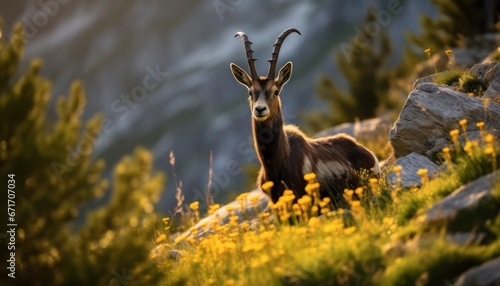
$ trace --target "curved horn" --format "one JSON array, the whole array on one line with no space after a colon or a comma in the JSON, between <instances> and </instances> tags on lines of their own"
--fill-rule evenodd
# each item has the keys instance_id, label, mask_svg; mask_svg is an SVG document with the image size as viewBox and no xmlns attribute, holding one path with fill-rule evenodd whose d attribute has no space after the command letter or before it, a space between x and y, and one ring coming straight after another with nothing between
<instances>
[{"instance_id":1,"label":"curved horn","mask_svg":"<svg viewBox=\"0 0 500 286\"><path fill-rule=\"evenodd\" d=\"M234 37L238 36L242 39L244 46L249 69L252 80L257 80L259 77L256 70L254 62L259 59L257 59L253 58L253 51L251 48L252 41L251 43L248 39L248 37L243 31L242 33L241 31L236 33Z\"/></svg>"},{"instance_id":2,"label":"curved horn","mask_svg":"<svg viewBox=\"0 0 500 286\"><path fill-rule=\"evenodd\" d=\"M283 42L288 35L294 32L298 33L300 36L301 34L298 30L293 28L289 28L281 33L278 37L274 45L273 46L274 48L272 54L271 52L272 57L270 60L266 60L270 63L270 65L268 73L267 78L274 79L275 77L276 68L280 49Z\"/></svg>"}]
</instances>

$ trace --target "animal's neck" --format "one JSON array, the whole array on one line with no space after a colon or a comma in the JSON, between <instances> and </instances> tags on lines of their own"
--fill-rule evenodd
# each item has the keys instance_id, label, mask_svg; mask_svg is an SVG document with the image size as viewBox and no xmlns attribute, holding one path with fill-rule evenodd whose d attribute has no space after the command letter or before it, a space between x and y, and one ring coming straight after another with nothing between
<instances>
[{"instance_id":1,"label":"animal's neck","mask_svg":"<svg viewBox=\"0 0 500 286\"><path fill-rule=\"evenodd\" d=\"M281 169L289 155L290 149L287 136L283 129L283 117L280 111L273 119L263 122L259 122L252 119L254 143L258 157L268 176L274 177L279 170Z\"/></svg>"}]
</instances>

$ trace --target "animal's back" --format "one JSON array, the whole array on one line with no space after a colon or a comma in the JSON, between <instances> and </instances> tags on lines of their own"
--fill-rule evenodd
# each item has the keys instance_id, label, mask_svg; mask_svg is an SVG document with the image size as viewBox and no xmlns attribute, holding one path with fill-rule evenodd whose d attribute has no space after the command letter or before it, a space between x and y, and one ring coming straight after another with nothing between
<instances>
[{"instance_id":1,"label":"animal's back","mask_svg":"<svg viewBox=\"0 0 500 286\"><path fill-rule=\"evenodd\" d=\"M317 176L318 181L320 184L320 193L322 197L330 197L335 202L340 205L344 204L343 193L344 189L354 189L360 186L360 181L357 171L364 170L373 171L378 174L379 170L378 161L374 155L366 148L358 144L354 138L344 134L316 139L307 139L309 145L311 150L311 155L305 160L303 173L314 172Z\"/></svg>"},{"instance_id":2,"label":"animal's back","mask_svg":"<svg viewBox=\"0 0 500 286\"><path fill-rule=\"evenodd\" d=\"M349 162L355 170L365 169L369 171L371 170L378 175L378 161L371 151L356 142L356 140L350 136L345 134L338 134L338 135L315 139L312 141L318 155L330 152L331 153L343 158Z\"/></svg>"},{"instance_id":3,"label":"animal's back","mask_svg":"<svg viewBox=\"0 0 500 286\"><path fill-rule=\"evenodd\" d=\"M265 181L274 180L274 192L271 196L275 203L283 193L285 189L292 189L298 198L302 197L305 193L305 187L307 183L303 178L305 174L313 172L317 175L317 179L320 184L320 193L321 197L329 197L336 203L341 205L345 203L343 199L343 190L347 188L352 189L358 187L360 183L356 171L362 169L370 170L377 164L376 159L370 151L357 143L352 137L345 135L339 135L316 139L310 139L302 133L300 129L293 125L286 125L284 128L290 148L290 152L285 165L286 167L275 170L273 174L265 174L262 168L259 177L258 183L262 185Z\"/></svg>"}]
</instances>

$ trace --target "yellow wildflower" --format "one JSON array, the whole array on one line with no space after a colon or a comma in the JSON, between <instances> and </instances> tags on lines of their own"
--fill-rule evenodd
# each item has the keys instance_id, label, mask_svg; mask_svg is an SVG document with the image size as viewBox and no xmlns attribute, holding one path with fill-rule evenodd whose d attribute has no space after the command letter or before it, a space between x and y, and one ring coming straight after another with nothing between
<instances>
[{"instance_id":1,"label":"yellow wildflower","mask_svg":"<svg viewBox=\"0 0 500 286\"><path fill-rule=\"evenodd\" d=\"M199 206L199 202L197 201L194 202L189 205L189 208L194 211L198 210Z\"/></svg>"},{"instance_id":2,"label":"yellow wildflower","mask_svg":"<svg viewBox=\"0 0 500 286\"><path fill-rule=\"evenodd\" d=\"M399 174L402 170L402 166L398 165L393 167L393 171L397 174Z\"/></svg>"},{"instance_id":3,"label":"yellow wildflower","mask_svg":"<svg viewBox=\"0 0 500 286\"><path fill-rule=\"evenodd\" d=\"M249 195L250 193L248 192L247 192L240 194L236 199L236 200L241 201L245 200Z\"/></svg>"},{"instance_id":4,"label":"yellow wildflower","mask_svg":"<svg viewBox=\"0 0 500 286\"><path fill-rule=\"evenodd\" d=\"M459 121L460 126L464 129L466 129L467 123L467 119L463 119Z\"/></svg>"},{"instance_id":5,"label":"yellow wildflower","mask_svg":"<svg viewBox=\"0 0 500 286\"><path fill-rule=\"evenodd\" d=\"M473 153L472 152L473 143L471 141L467 141L463 149L464 149L464 150L470 158L471 156L472 158Z\"/></svg>"},{"instance_id":6,"label":"yellow wildflower","mask_svg":"<svg viewBox=\"0 0 500 286\"><path fill-rule=\"evenodd\" d=\"M428 181L428 170L426 169L419 169L417 172L417 173L421 178L422 184L426 184Z\"/></svg>"},{"instance_id":7,"label":"yellow wildflower","mask_svg":"<svg viewBox=\"0 0 500 286\"><path fill-rule=\"evenodd\" d=\"M306 185L305 190L307 194L311 196L314 193L312 192L316 192L319 188L319 183L310 183Z\"/></svg>"},{"instance_id":8,"label":"yellow wildflower","mask_svg":"<svg viewBox=\"0 0 500 286\"><path fill-rule=\"evenodd\" d=\"M421 176L423 175L427 175L428 171L428 170L424 168L425 169L419 169L417 172L417 174Z\"/></svg>"},{"instance_id":9,"label":"yellow wildflower","mask_svg":"<svg viewBox=\"0 0 500 286\"><path fill-rule=\"evenodd\" d=\"M386 217L383 218L383 223L387 225L392 225L394 221L394 218Z\"/></svg>"},{"instance_id":10,"label":"yellow wildflower","mask_svg":"<svg viewBox=\"0 0 500 286\"><path fill-rule=\"evenodd\" d=\"M239 233L237 232L231 232L227 235L231 238L235 238L239 236Z\"/></svg>"},{"instance_id":11,"label":"yellow wildflower","mask_svg":"<svg viewBox=\"0 0 500 286\"><path fill-rule=\"evenodd\" d=\"M337 233L338 231L343 229L344 225L342 219L335 219L330 223L329 223L324 227L322 228L325 233Z\"/></svg>"},{"instance_id":12,"label":"yellow wildflower","mask_svg":"<svg viewBox=\"0 0 500 286\"><path fill-rule=\"evenodd\" d=\"M270 231L265 231L260 234L260 238L264 240L265 241L270 242L272 239L274 235L274 233Z\"/></svg>"},{"instance_id":13,"label":"yellow wildflower","mask_svg":"<svg viewBox=\"0 0 500 286\"><path fill-rule=\"evenodd\" d=\"M354 226L344 229L344 233L347 235L349 235L355 232L356 231L356 227Z\"/></svg>"},{"instance_id":14,"label":"yellow wildflower","mask_svg":"<svg viewBox=\"0 0 500 286\"><path fill-rule=\"evenodd\" d=\"M429 48L423 51L427 54L428 58L430 58L431 48L430 50Z\"/></svg>"},{"instance_id":15,"label":"yellow wildflower","mask_svg":"<svg viewBox=\"0 0 500 286\"><path fill-rule=\"evenodd\" d=\"M321 223L318 217L314 217L310 218L310 219L308 223L308 226L312 228L316 228L321 225Z\"/></svg>"},{"instance_id":16,"label":"yellow wildflower","mask_svg":"<svg viewBox=\"0 0 500 286\"><path fill-rule=\"evenodd\" d=\"M492 134L488 134L485 138L485 142L488 143L493 143L495 139L493 135Z\"/></svg>"},{"instance_id":17,"label":"yellow wildflower","mask_svg":"<svg viewBox=\"0 0 500 286\"><path fill-rule=\"evenodd\" d=\"M316 178L316 174L314 173L307 173L309 174L305 174L304 177L305 180L311 183L312 182L313 184Z\"/></svg>"},{"instance_id":18,"label":"yellow wildflower","mask_svg":"<svg viewBox=\"0 0 500 286\"><path fill-rule=\"evenodd\" d=\"M352 211L355 212L359 213L363 208L361 205L361 202L356 200L357 201L352 201L351 204Z\"/></svg>"},{"instance_id":19,"label":"yellow wildflower","mask_svg":"<svg viewBox=\"0 0 500 286\"><path fill-rule=\"evenodd\" d=\"M370 178L369 180L372 190L373 193L377 192L379 183L379 180L375 178Z\"/></svg>"},{"instance_id":20,"label":"yellow wildflower","mask_svg":"<svg viewBox=\"0 0 500 286\"><path fill-rule=\"evenodd\" d=\"M271 215L270 214L269 212L266 212L259 214L259 217L262 218L267 218Z\"/></svg>"},{"instance_id":21,"label":"yellow wildflower","mask_svg":"<svg viewBox=\"0 0 500 286\"><path fill-rule=\"evenodd\" d=\"M361 197L363 193L363 189L362 187L358 187L354 192L360 197Z\"/></svg>"},{"instance_id":22,"label":"yellow wildflower","mask_svg":"<svg viewBox=\"0 0 500 286\"><path fill-rule=\"evenodd\" d=\"M353 190L349 189L344 189L344 194L346 194L348 196L353 196L351 195L355 192Z\"/></svg>"},{"instance_id":23,"label":"yellow wildflower","mask_svg":"<svg viewBox=\"0 0 500 286\"><path fill-rule=\"evenodd\" d=\"M299 204L300 205L307 205L311 203L312 201L311 197L307 195L305 195L297 201Z\"/></svg>"},{"instance_id":24,"label":"yellow wildflower","mask_svg":"<svg viewBox=\"0 0 500 286\"><path fill-rule=\"evenodd\" d=\"M292 208L294 215L299 216L302 214L300 206L298 204L294 204L293 203Z\"/></svg>"},{"instance_id":25,"label":"yellow wildflower","mask_svg":"<svg viewBox=\"0 0 500 286\"><path fill-rule=\"evenodd\" d=\"M456 147L460 147L458 146L459 144L459 139L458 141L459 135L459 130L457 129L455 129L450 131L450 135L452 138L452 140L456 146Z\"/></svg>"},{"instance_id":26,"label":"yellow wildflower","mask_svg":"<svg viewBox=\"0 0 500 286\"><path fill-rule=\"evenodd\" d=\"M214 212L220 208L220 204L215 204L210 206L209 205L208 212L209 215L214 213Z\"/></svg>"},{"instance_id":27,"label":"yellow wildflower","mask_svg":"<svg viewBox=\"0 0 500 286\"><path fill-rule=\"evenodd\" d=\"M167 238L166 234L162 234L158 236L156 240L156 243L160 243L166 241L167 239Z\"/></svg>"},{"instance_id":28,"label":"yellow wildflower","mask_svg":"<svg viewBox=\"0 0 500 286\"><path fill-rule=\"evenodd\" d=\"M256 248L254 243L248 243L242 248L242 252L246 253L254 251Z\"/></svg>"},{"instance_id":29,"label":"yellow wildflower","mask_svg":"<svg viewBox=\"0 0 500 286\"><path fill-rule=\"evenodd\" d=\"M444 153L444 157L445 159L448 163L451 162L451 158L450 149L449 147L446 147L442 149L443 153Z\"/></svg>"},{"instance_id":30,"label":"yellow wildflower","mask_svg":"<svg viewBox=\"0 0 500 286\"><path fill-rule=\"evenodd\" d=\"M265 182L261 187L264 192L270 192L272 188L274 185L275 184L271 181L267 182Z\"/></svg>"}]
</instances>

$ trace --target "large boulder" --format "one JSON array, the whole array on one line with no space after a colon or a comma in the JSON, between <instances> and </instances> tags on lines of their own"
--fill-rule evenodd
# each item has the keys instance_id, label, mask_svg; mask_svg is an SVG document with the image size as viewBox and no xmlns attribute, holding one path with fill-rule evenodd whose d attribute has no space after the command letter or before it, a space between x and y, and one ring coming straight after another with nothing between
<instances>
[{"instance_id":1,"label":"large boulder","mask_svg":"<svg viewBox=\"0 0 500 286\"><path fill-rule=\"evenodd\" d=\"M425 219L425 223L429 225L442 225L446 224L450 228L469 228L469 225L464 225L463 222L467 221L471 223L488 219L488 216L496 214L493 190L498 183L498 178L500 178L500 171L496 171L472 182L460 187L444 199L438 202L427 211ZM466 221L462 218L468 218Z\"/></svg>"},{"instance_id":2,"label":"large boulder","mask_svg":"<svg viewBox=\"0 0 500 286\"><path fill-rule=\"evenodd\" d=\"M500 285L500 256L494 259L472 268L468 270L459 277L456 282L454 286L464 286L468 285L487 286L491 286Z\"/></svg>"},{"instance_id":3,"label":"large boulder","mask_svg":"<svg viewBox=\"0 0 500 286\"><path fill-rule=\"evenodd\" d=\"M486 130L500 129L500 104L493 102L489 102L486 108L485 101L454 90L450 87L438 85L431 83L425 82L418 85L410 94L398 118L390 132L390 140L394 149L394 153L397 158L407 155L413 152L429 157L435 154L445 147L451 144L449 133L451 130L459 128L459 121L462 119L468 119L467 131L479 131L475 124L480 121L484 121Z\"/></svg>"}]
</instances>

